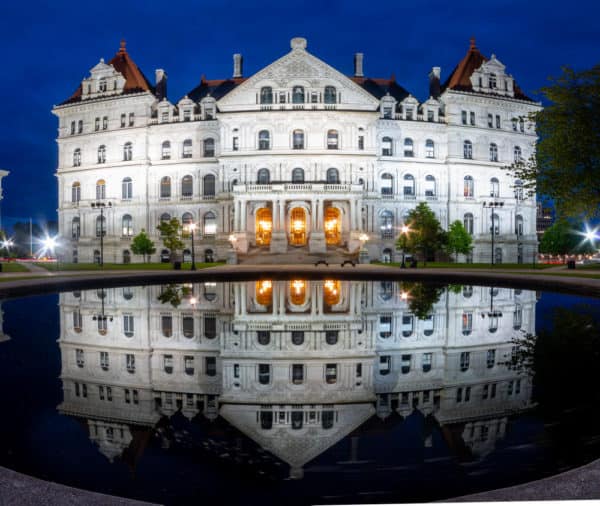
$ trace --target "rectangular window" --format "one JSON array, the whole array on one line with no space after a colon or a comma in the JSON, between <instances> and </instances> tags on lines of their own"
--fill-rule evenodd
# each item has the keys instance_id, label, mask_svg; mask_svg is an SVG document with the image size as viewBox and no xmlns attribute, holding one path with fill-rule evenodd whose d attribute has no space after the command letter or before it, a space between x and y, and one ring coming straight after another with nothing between
<instances>
[{"instance_id":1,"label":"rectangular window","mask_svg":"<svg viewBox=\"0 0 600 506\"><path fill-rule=\"evenodd\" d=\"M508 395L511 396L513 395L513 386L514 382L512 380L508 382Z\"/></svg>"},{"instance_id":2,"label":"rectangular window","mask_svg":"<svg viewBox=\"0 0 600 506\"><path fill-rule=\"evenodd\" d=\"M488 114L488 126L489 128L493 128L493 116L492 114Z\"/></svg>"},{"instance_id":3,"label":"rectangular window","mask_svg":"<svg viewBox=\"0 0 600 506\"><path fill-rule=\"evenodd\" d=\"M432 353L424 353L422 356L422 369L425 373L430 371L432 367Z\"/></svg>"},{"instance_id":4,"label":"rectangular window","mask_svg":"<svg viewBox=\"0 0 600 506\"><path fill-rule=\"evenodd\" d=\"M139 405L139 399L138 390L133 390L133 403L137 405L138 403Z\"/></svg>"},{"instance_id":5,"label":"rectangular window","mask_svg":"<svg viewBox=\"0 0 600 506\"><path fill-rule=\"evenodd\" d=\"M286 93L284 92L280 92L279 95L279 103L282 104L286 103Z\"/></svg>"},{"instance_id":6,"label":"rectangular window","mask_svg":"<svg viewBox=\"0 0 600 506\"><path fill-rule=\"evenodd\" d=\"M99 131L100 127L100 119L101 118L97 117L95 119L95 131Z\"/></svg>"},{"instance_id":7,"label":"rectangular window","mask_svg":"<svg viewBox=\"0 0 600 506\"><path fill-rule=\"evenodd\" d=\"M193 375L195 370L194 365L194 357L192 356L184 356L184 369L186 374L189 375Z\"/></svg>"},{"instance_id":8,"label":"rectangular window","mask_svg":"<svg viewBox=\"0 0 600 506\"><path fill-rule=\"evenodd\" d=\"M194 319L193 315L183 315L182 318L182 330L184 337L190 338L194 337Z\"/></svg>"},{"instance_id":9,"label":"rectangular window","mask_svg":"<svg viewBox=\"0 0 600 506\"><path fill-rule=\"evenodd\" d=\"M84 350L82 349L76 349L76 360L77 366L81 368L85 366Z\"/></svg>"},{"instance_id":10,"label":"rectangular window","mask_svg":"<svg viewBox=\"0 0 600 506\"><path fill-rule=\"evenodd\" d=\"M108 125L108 117L106 116L104 116L102 122L102 129L105 130L107 129Z\"/></svg>"},{"instance_id":11,"label":"rectangular window","mask_svg":"<svg viewBox=\"0 0 600 506\"><path fill-rule=\"evenodd\" d=\"M124 333L126 337L132 337L134 334L134 319L133 315L127 314L123 316L123 327Z\"/></svg>"},{"instance_id":12,"label":"rectangular window","mask_svg":"<svg viewBox=\"0 0 600 506\"><path fill-rule=\"evenodd\" d=\"M234 378L239 378L240 376L240 368L239 364L234 364L233 369L233 374Z\"/></svg>"},{"instance_id":13,"label":"rectangular window","mask_svg":"<svg viewBox=\"0 0 600 506\"><path fill-rule=\"evenodd\" d=\"M496 128L501 128L501 120L500 115L496 115L495 117L496 123Z\"/></svg>"},{"instance_id":14,"label":"rectangular window","mask_svg":"<svg viewBox=\"0 0 600 506\"><path fill-rule=\"evenodd\" d=\"M135 113L131 112L133 113L129 113L129 125L130 127L134 126L135 120Z\"/></svg>"},{"instance_id":15,"label":"rectangular window","mask_svg":"<svg viewBox=\"0 0 600 506\"><path fill-rule=\"evenodd\" d=\"M325 377L326 383L331 384L333 384L337 382L337 364L326 364L325 369Z\"/></svg>"},{"instance_id":16,"label":"rectangular window","mask_svg":"<svg viewBox=\"0 0 600 506\"><path fill-rule=\"evenodd\" d=\"M268 364L264 364L260 363L262 364L258 364L258 375L259 383L263 385L266 385L270 383L270 365Z\"/></svg>"},{"instance_id":17,"label":"rectangular window","mask_svg":"<svg viewBox=\"0 0 600 506\"><path fill-rule=\"evenodd\" d=\"M360 150L364 150L364 137L365 136L361 135L359 136L358 137L358 149Z\"/></svg>"},{"instance_id":18,"label":"rectangular window","mask_svg":"<svg viewBox=\"0 0 600 506\"><path fill-rule=\"evenodd\" d=\"M71 123L71 132L70 130L71 135L74 135L76 130L76 123L77 122L73 121Z\"/></svg>"},{"instance_id":19,"label":"rectangular window","mask_svg":"<svg viewBox=\"0 0 600 506\"><path fill-rule=\"evenodd\" d=\"M75 395L78 397L80 397L80 387L79 383L74 383L75 387Z\"/></svg>"},{"instance_id":20,"label":"rectangular window","mask_svg":"<svg viewBox=\"0 0 600 506\"><path fill-rule=\"evenodd\" d=\"M387 375L391 372L392 366L392 361L391 356L387 355L383 355L385 356L380 356L379 361L379 374L382 375Z\"/></svg>"},{"instance_id":21,"label":"rectangular window","mask_svg":"<svg viewBox=\"0 0 600 506\"><path fill-rule=\"evenodd\" d=\"M135 355L133 354L126 354L126 370L130 373L134 373L135 371Z\"/></svg>"},{"instance_id":22,"label":"rectangular window","mask_svg":"<svg viewBox=\"0 0 600 506\"><path fill-rule=\"evenodd\" d=\"M484 400L488 399L489 395L489 385L485 384L486 385L483 385L482 395L482 399Z\"/></svg>"},{"instance_id":23,"label":"rectangular window","mask_svg":"<svg viewBox=\"0 0 600 506\"><path fill-rule=\"evenodd\" d=\"M169 120L169 112L167 111L163 111L161 115L161 121L164 122L168 122Z\"/></svg>"},{"instance_id":24,"label":"rectangular window","mask_svg":"<svg viewBox=\"0 0 600 506\"><path fill-rule=\"evenodd\" d=\"M216 368L216 357L205 357L205 374L208 376L216 376L217 371Z\"/></svg>"},{"instance_id":25,"label":"rectangular window","mask_svg":"<svg viewBox=\"0 0 600 506\"><path fill-rule=\"evenodd\" d=\"M385 106L383 110L383 118L386 119L392 119L392 107L388 106Z\"/></svg>"},{"instance_id":26,"label":"rectangular window","mask_svg":"<svg viewBox=\"0 0 600 506\"><path fill-rule=\"evenodd\" d=\"M460 369L463 372L468 370L470 365L470 352L461 352L459 361Z\"/></svg>"},{"instance_id":27,"label":"rectangular window","mask_svg":"<svg viewBox=\"0 0 600 506\"><path fill-rule=\"evenodd\" d=\"M126 114L121 114L120 119L120 124L121 128L125 127L126 125Z\"/></svg>"},{"instance_id":28,"label":"rectangular window","mask_svg":"<svg viewBox=\"0 0 600 506\"><path fill-rule=\"evenodd\" d=\"M467 125L467 111L463 110L462 112L461 110L461 115L462 123L463 125Z\"/></svg>"},{"instance_id":29,"label":"rectangular window","mask_svg":"<svg viewBox=\"0 0 600 506\"><path fill-rule=\"evenodd\" d=\"M358 363L357 365L356 363L356 370L355 372L356 378L361 378L362 376L362 363Z\"/></svg>"},{"instance_id":30,"label":"rectangular window","mask_svg":"<svg viewBox=\"0 0 600 506\"><path fill-rule=\"evenodd\" d=\"M470 124L473 126L475 126L475 114L474 112L470 112Z\"/></svg>"},{"instance_id":31,"label":"rectangular window","mask_svg":"<svg viewBox=\"0 0 600 506\"><path fill-rule=\"evenodd\" d=\"M238 151L239 149L239 137L235 136L232 140L232 150L234 151Z\"/></svg>"},{"instance_id":32,"label":"rectangular window","mask_svg":"<svg viewBox=\"0 0 600 506\"><path fill-rule=\"evenodd\" d=\"M292 367L292 380L293 384L302 384L304 380L304 366L301 364L293 364Z\"/></svg>"},{"instance_id":33,"label":"rectangular window","mask_svg":"<svg viewBox=\"0 0 600 506\"><path fill-rule=\"evenodd\" d=\"M434 122L435 118L435 115L433 110L429 109L427 111L427 121L430 122Z\"/></svg>"},{"instance_id":34,"label":"rectangular window","mask_svg":"<svg viewBox=\"0 0 600 506\"><path fill-rule=\"evenodd\" d=\"M414 109L412 108L408 108L407 106L406 111L406 119L409 120L413 120Z\"/></svg>"},{"instance_id":35,"label":"rectangular window","mask_svg":"<svg viewBox=\"0 0 600 506\"><path fill-rule=\"evenodd\" d=\"M463 335L467 335L471 334L472 330L473 317L473 313L469 312L466 312L462 314L462 331Z\"/></svg>"},{"instance_id":36,"label":"rectangular window","mask_svg":"<svg viewBox=\"0 0 600 506\"><path fill-rule=\"evenodd\" d=\"M183 114L183 121L185 122L189 122L191 119L191 110L189 109L184 109Z\"/></svg>"},{"instance_id":37,"label":"rectangular window","mask_svg":"<svg viewBox=\"0 0 600 506\"><path fill-rule=\"evenodd\" d=\"M105 395L104 388L103 386L99 386L98 389L99 394L99 398L100 400L104 400L105 399Z\"/></svg>"},{"instance_id":38,"label":"rectangular window","mask_svg":"<svg viewBox=\"0 0 600 506\"><path fill-rule=\"evenodd\" d=\"M496 350L494 349L490 349L488 350L487 351L486 362L487 368L493 368L495 364L495 358Z\"/></svg>"},{"instance_id":39,"label":"rectangular window","mask_svg":"<svg viewBox=\"0 0 600 506\"><path fill-rule=\"evenodd\" d=\"M496 389L497 385L495 383L491 385L491 389L490 398L495 398L496 394Z\"/></svg>"},{"instance_id":40,"label":"rectangular window","mask_svg":"<svg viewBox=\"0 0 600 506\"><path fill-rule=\"evenodd\" d=\"M101 353L100 351L100 365L102 369L106 371L109 370L109 356L108 352L106 352L102 351Z\"/></svg>"},{"instance_id":41,"label":"rectangular window","mask_svg":"<svg viewBox=\"0 0 600 506\"><path fill-rule=\"evenodd\" d=\"M131 400L131 394L129 389L124 389L125 403L130 404Z\"/></svg>"},{"instance_id":42,"label":"rectangular window","mask_svg":"<svg viewBox=\"0 0 600 506\"><path fill-rule=\"evenodd\" d=\"M212 339L216 337L217 333L217 322L215 316L204 316L204 336L208 339Z\"/></svg>"},{"instance_id":43,"label":"rectangular window","mask_svg":"<svg viewBox=\"0 0 600 506\"><path fill-rule=\"evenodd\" d=\"M112 401L112 389L109 385L108 387L107 385L106 390L107 401Z\"/></svg>"},{"instance_id":44,"label":"rectangular window","mask_svg":"<svg viewBox=\"0 0 600 506\"><path fill-rule=\"evenodd\" d=\"M164 337L171 337L173 334L172 319L172 315L161 315L161 327L162 333Z\"/></svg>"},{"instance_id":45,"label":"rectangular window","mask_svg":"<svg viewBox=\"0 0 600 506\"><path fill-rule=\"evenodd\" d=\"M172 374L173 370L173 356L171 355L163 355L163 367L164 371L168 374Z\"/></svg>"},{"instance_id":46,"label":"rectangular window","mask_svg":"<svg viewBox=\"0 0 600 506\"><path fill-rule=\"evenodd\" d=\"M401 370L402 374L407 374L410 372L412 355L408 354L405 354L401 356Z\"/></svg>"}]
</instances>

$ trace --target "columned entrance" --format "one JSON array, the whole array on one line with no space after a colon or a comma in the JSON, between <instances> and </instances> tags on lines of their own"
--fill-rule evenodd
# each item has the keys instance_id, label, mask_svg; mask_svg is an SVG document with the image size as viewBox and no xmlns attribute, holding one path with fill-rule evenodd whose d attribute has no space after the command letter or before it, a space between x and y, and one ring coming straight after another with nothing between
<instances>
[{"instance_id":1,"label":"columned entrance","mask_svg":"<svg viewBox=\"0 0 600 506\"><path fill-rule=\"evenodd\" d=\"M307 244L307 222L306 211L300 207L296 207L291 210L289 216L289 243L293 246L303 246Z\"/></svg>"}]
</instances>

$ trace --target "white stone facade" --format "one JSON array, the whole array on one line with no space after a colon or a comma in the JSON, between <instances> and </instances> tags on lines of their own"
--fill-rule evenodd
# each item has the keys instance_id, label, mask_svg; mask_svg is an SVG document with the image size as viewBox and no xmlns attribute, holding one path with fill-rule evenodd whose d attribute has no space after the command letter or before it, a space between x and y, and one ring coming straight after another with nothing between
<instances>
[{"instance_id":1,"label":"white stone facade","mask_svg":"<svg viewBox=\"0 0 600 506\"><path fill-rule=\"evenodd\" d=\"M407 417L415 408L434 417L441 426L460 424L463 442L477 455L487 454L504 434L507 416L531 406L531 378L510 365L515 337L535 331L536 292L465 286L457 293L443 290L423 320L415 316L410 288L395 282L315 281L299 280L190 285L192 292L176 307L158 302L160 287L121 288L60 294L61 327L60 341L64 398L60 411L87 419L91 436L110 459L130 444L132 427L153 427L161 417L180 411L190 420L200 413L212 420L220 416L292 467L292 476L301 477L302 466L376 415L383 420L394 413Z\"/></svg>"},{"instance_id":2,"label":"white stone facade","mask_svg":"<svg viewBox=\"0 0 600 506\"><path fill-rule=\"evenodd\" d=\"M105 262L142 261L130 251L131 238L145 228L157 245L156 261L161 257L162 244L155 226L167 215L196 223L195 248L199 260L209 257L224 259L232 237L241 255L257 248L277 254L295 249L322 254L334 250L354 252L360 247L359 235L368 234L367 248L372 259L397 259L395 243L407 213L423 200L429 204L445 229L454 220L463 221L474 237L473 261L491 261L491 210L483 202L497 201L494 255L497 262L530 262L538 246L535 231L535 197L527 197L503 167L532 154L536 140L535 127L525 118L540 107L522 94L497 58L485 59L473 45L446 84L440 86L440 68L434 67L430 76L430 99L420 103L392 79L371 79L362 76L362 57L357 62L353 78L344 75L306 51L305 39L293 39L291 52L248 78L240 78L241 62L237 57L235 78L219 81L204 81L181 100L171 103L166 97L166 74L159 69L155 88L139 77L133 85L128 66L115 60L126 53L123 47L112 64L99 63L72 98L52 110L59 119L58 141L59 225L65 244L61 255L65 261L96 262L100 253L100 232L105 232L103 251ZM482 63L470 73L470 86L453 85L474 54ZM90 206L97 201L112 205L104 209L105 225L99 225L99 210Z\"/></svg>"}]
</instances>

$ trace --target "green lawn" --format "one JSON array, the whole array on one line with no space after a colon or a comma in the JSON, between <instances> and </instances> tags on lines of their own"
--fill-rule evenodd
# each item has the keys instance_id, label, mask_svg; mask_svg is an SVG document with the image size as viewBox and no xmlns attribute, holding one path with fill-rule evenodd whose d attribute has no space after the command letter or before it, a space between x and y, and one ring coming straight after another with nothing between
<instances>
[{"instance_id":1,"label":"green lawn","mask_svg":"<svg viewBox=\"0 0 600 506\"><path fill-rule=\"evenodd\" d=\"M510 263L496 264L493 266L488 263L463 263L441 262L427 262L426 267L429 268L443 268L466 269L496 269L500 270L509 269L533 269L533 264L522 264ZM535 269L542 270L558 266L549 264L541 264L535 263ZM399 262L386 263L378 262L372 262L378 265L382 265L392 267L400 267L401 263ZM418 267L423 268L423 263L419 262Z\"/></svg>"},{"instance_id":2,"label":"green lawn","mask_svg":"<svg viewBox=\"0 0 600 506\"><path fill-rule=\"evenodd\" d=\"M1 262L2 270L2 272L29 272L26 267L15 262Z\"/></svg>"},{"instance_id":3,"label":"green lawn","mask_svg":"<svg viewBox=\"0 0 600 506\"><path fill-rule=\"evenodd\" d=\"M98 264L90 263L45 263L41 262L35 264L52 272L63 271L97 271L120 270L173 270L172 263L135 263L127 264L105 263L102 269ZM222 265L224 262L208 263L196 262L196 268L200 269ZM182 270L191 270L191 262L182 263Z\"/></svg>"}]
</instances>

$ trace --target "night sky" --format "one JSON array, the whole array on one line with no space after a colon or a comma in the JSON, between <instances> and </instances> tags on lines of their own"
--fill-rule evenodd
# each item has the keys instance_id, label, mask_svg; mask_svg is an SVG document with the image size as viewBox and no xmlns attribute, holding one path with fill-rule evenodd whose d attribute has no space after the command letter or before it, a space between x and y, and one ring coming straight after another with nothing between
<instances>
[{"instance_id":1,"label":"night sky","mask_svg":"<svg viewBox=\"0 0 600 506\"><path fill-rule=\"evenodd\" d=\"M198 83L203 73L209 79L228 78L232 72L232 54L238 52L244 56L244 76L249 76L289 51L289 39L298 35L308 39L308 51L346 74L353 74L353 53L363 51L365 76L386 78L395 73L396 80L420 100L427 99L428 73L432 66L441 66L443 81L467 51L471 35L484 55L496 54L526 93L539 100L534 93L566 64L582 70L598 63L600 2L575 0L567 2L508 0L482 1L378 1L278 2L186 1L46 1L34 0L27 2L1 2L0 35L3 68L0 89L3 99L4 121L0 122L0 167L12 172L3 182L2 225L30 218L41 221L56 219L57 189L55 176L57 119L50 113L53 105L67 99L102 56L108 60L118 51L120 38L126 38L128 52L152 83L155 68L165 68L169 77L169 99L175 103Z\"/></svg>"}]
</instances>

